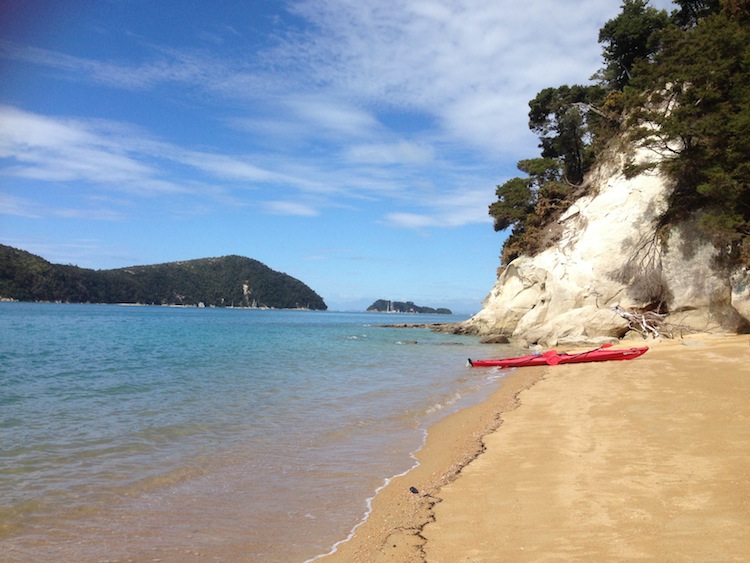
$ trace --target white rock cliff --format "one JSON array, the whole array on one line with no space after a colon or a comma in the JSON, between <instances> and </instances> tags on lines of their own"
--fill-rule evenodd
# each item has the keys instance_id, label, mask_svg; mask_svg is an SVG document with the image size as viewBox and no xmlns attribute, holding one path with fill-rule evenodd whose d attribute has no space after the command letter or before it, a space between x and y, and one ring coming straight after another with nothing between
<instances>
[{"instance_id":1,"label":"white rock cliff","mask_svg":"<svg viewBox=\"0 0 750 563\"><path fill-rule=\"evenodd\" d=\"M595 168L587 179L591 186L589 194L576 201L552 228L561 229L561 234L553 246L534 256L521 256L503 268L495 285L483 303L483 309L463 325L462 329L484 335L504 335L521 344L550 346L598 341L603 338L620 338L628 332L627 322L611 307L640 311L660 302L668 313L668 322L682 330L736 332L747 327L750 316L750 276L744 271L727 272L716 263L717 252L712 244L698 238L694 223L686 222L671 228L664 245L656 235L658 218L665 209L671 189L670 181L656 168L629 178L624 173L625 155L619 154ZM635 152L635 164L653 162L658 156L646 148Z\"/></svg>"}]
</instances>

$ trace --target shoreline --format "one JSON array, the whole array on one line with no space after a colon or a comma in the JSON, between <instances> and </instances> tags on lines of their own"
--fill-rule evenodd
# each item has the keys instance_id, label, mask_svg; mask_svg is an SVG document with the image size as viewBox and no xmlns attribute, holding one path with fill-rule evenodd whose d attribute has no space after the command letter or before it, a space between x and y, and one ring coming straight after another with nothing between
<instances>
[{"instance_id":1,"label":"shoreline","mask_svg":"<svg viewBox=\"0 0 750 563\"><path fill-rule=\"evenodd\" d=\"M369 516L331 553L316 557L315 561L356 561L541 560L547 559L606 560L633 558L652 560L706 559L741 560L750 557L746 531L750 526L750 410L743 399L750 395L750 339L746 336L693 335L680 340L649 342L650 352L633 361L519 369L504 378L499 389L484 402L452 414L429 429L424 447L415 454L419 465L407 473L395 477L372 498Z\"/></svg>"},{"instance_id":2,"label":"shoreline","mask_svg":"<svg viewBox=\"0 0 750 563\"><path fill-rule=\"evenodd\" d=\"M484 401L452 413L429 428L423 446L413 454L416 461L413 469L389 479L370 500L368 513L355 527L349 537L332 546L332 550L308 560L325 562L374 561L382 559L392 561L413 561L422 551L421 531L430 520L432 511L439 500L436 495L440 489L454 480L456 476L485 450L483 439L503 424L502 414L519 407L518 395L544 377L546 368L539 367L515 371L505 376L499 387Z\"/></svg>"}]
</instances>

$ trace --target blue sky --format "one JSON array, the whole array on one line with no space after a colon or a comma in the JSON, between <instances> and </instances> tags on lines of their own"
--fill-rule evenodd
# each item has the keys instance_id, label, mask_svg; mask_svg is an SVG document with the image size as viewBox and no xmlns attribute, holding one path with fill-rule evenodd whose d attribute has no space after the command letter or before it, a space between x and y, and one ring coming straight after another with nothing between
<instances>
[{"instance_id":1,"label":"blue sky","mask_svg":"<svg viewBox=\"0 0 750 563\"><path fill-rule=\"evenodd\" d=\"M620 11L619 0L372 0L245 0L2 0L0 12L0 242L36 253L50 261L98 269L236 254L251 257L307 283L335 310L363 309L378 298L413 301L423 305L476 313L495 280L503 234L494 232L486 207L495 199L495 186L516 175L517 160L538 156L537 139L527 128L528 102L544 87L585 82L602 64L597 30ZM672 8L671 1L651 1L656 8Z\"/></svg>"}]
</instances>

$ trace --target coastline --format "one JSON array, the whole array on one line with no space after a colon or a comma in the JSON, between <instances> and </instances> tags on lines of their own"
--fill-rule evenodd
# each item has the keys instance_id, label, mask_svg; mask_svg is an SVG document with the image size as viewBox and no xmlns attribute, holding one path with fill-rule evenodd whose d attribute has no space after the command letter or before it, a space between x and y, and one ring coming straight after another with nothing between
<instances>
[{"instance_id":1,"label":"coastline","mask_svg":"<svg viewBox=\"0 0 750 563\"><path fill-rule=\"evenodd\" d=\"M425 446L416 454L419 464L411 471L392 480L373 500L370 514L349 539L318 561L495 561L580 560L747 560L750 556L747 531L750 527L750 369L749 336L693 335L682 340L649 343L651 351L633 362L609 362L516 370L487 401L454 414L429 429Z\"/></svg>"},{"instance_id":2,"label":"coastline","mask_svg":"<svg viewBox=\"0 0 750 563\"><path fill-rule=\"evenodd\" d=\"M468 407L450 415L429 428L423 447L414 454L417 462L414 468L404 474L393 477L387 485L380 489L371 502L369 514L355 529L352 536L334 546L334 551L317 556L309 561L335 562L366 561L412 561L421 559L424 541L421 535L424 526L431 520L434 507L439 500L438 491L455 479L458 474L485 450L483 438L497 429L503 422L502 415L519 406L518 395L530 388L544 376L546 368L530 368L516 371L504 377L499 388L484 402Z\"/></svg>"}]
</instances>

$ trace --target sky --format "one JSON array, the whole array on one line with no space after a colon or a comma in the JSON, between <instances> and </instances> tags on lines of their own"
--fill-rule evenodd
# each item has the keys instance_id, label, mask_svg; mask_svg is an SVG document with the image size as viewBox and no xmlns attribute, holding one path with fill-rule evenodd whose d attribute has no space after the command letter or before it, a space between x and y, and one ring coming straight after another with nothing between
<instances>
[{"instance_id":1,"label":"sky","mask_svg":"<svg viewBox=\"0 0 750 563\"><path fill-rule=\"evenodd\" d=\"M363 310L377 299L399 300L466 313L476 313L496 280L504 234L495 232L488 211L498 185L519 174L516 162L539 155L537 137L528 130L528 103L544 87L584 83L603 65L597 31L620 11L620 0L132 0L0 0L0 243L26 250L53 262L102 269L238 254L252 258L303 281L324 298L330 310ZM652 0L652 7L673 9L669 0Z\"/></svg>"}]
</instances>

